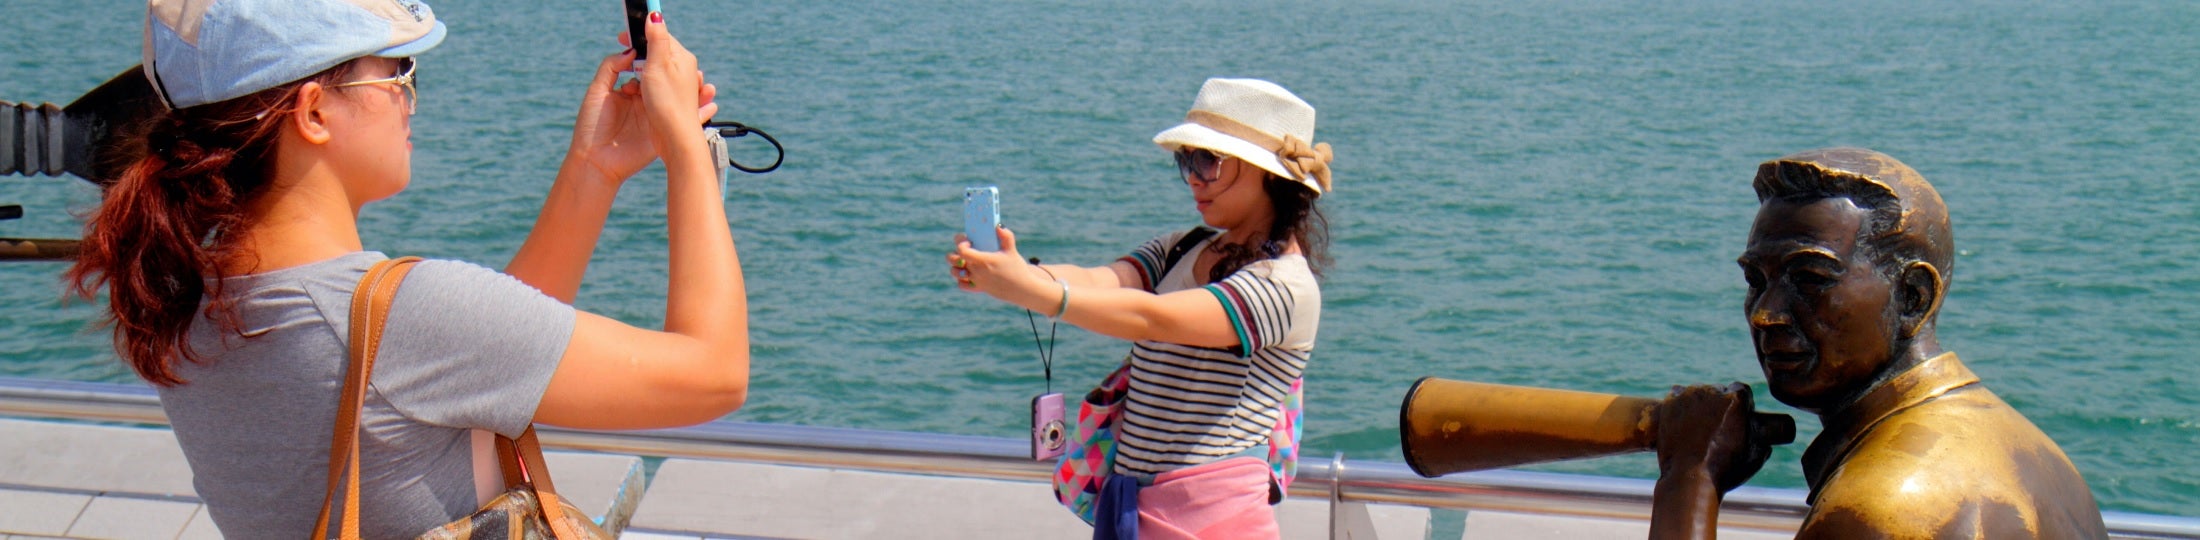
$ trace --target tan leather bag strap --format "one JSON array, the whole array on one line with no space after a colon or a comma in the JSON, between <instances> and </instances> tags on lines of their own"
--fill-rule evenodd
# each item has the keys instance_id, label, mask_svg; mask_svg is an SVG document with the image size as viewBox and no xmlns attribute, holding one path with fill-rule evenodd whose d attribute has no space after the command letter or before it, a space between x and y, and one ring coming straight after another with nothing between
<instances>
[{"instance_id":1,"label":"tan leather bag strap","mask_svg":"<svg viewBox=\"0 0 2200 540\"><path fill-rule=\"evenodd\" d=\"M519 450L514 440L499 434L492 434L494 438L494 451L503 474L504 486L507 490L527 483L529 476L527 468L519 458Z\"/></svg>"},{"instance_id":2,"label":"tan leather bag strap","mask_svg":"<svg viewBox=\"0 0 2200 540\"><path fill-rule=\"evenodd\" d=\"M351 540L361 538L359 522L360 487L358 455L358 425L366 388L379 347L379 341L399 285L420 257L405 257L379 262L367 272L355 290L350 315L350 364L332 436L331 456L326 496L314 528L315 539L325 534L334 497L340 484L344 487L346 496L341 518L340 539ZM496 450L507 488L526 486L533 491L555 536L560 539L579 540L586 536L567 521L562 500L556 494L533 427L529 426L517 440L496 435Z\"/></svg>"},{"instance_id":3,"label":"tan leather bag strap","mask_svg":"<svg viewBox=\"0 0 2200 540\"><path fill-rule=\"evenodd\" d=\"M508 488L525 485L532 490L543 509L544 518L557 538L568 540L579 540L587 537L582 532L567 521L564 504L555 491L534 427L530 425L517 440L498 435L496 439L500 462L506 471L506 483Z\"/></svg>"},{"instance_id":4,"label":"tan leather bag strap","mask_svg":"<svg viewBox=\"0 0 2200 540\"><path fill-rule=\"evenodd\" d=\"M350 310L350 327L349 366L332 433L326 495L312 532L314 539L324 538L328 527L331 507L340 482L345 488L345 503L341 518L341 539L359 539L359 515L360 495L358 426L369 378L378 349L378 341L399 285L419 257L405 257L380 262L370 268L355 289Z\"/></svg>"}]
</instances>

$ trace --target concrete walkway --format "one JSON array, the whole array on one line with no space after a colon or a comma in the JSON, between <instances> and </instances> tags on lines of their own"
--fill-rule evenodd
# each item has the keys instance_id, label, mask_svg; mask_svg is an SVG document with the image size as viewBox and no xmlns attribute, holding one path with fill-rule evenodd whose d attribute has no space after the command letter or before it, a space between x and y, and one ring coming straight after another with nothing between
<instances>
[{"instance_id":1,"label":"concrete walkway","mask_svg":"<svg viewBox=\"0 0 2200 540\"><path fill-rule=\"evenodd\" d=\"M629 538L706 538L729 534L763 538L979 538L1078 539L1091 537L1091 528L1056 503L1049 484L886 473L698 460L668 460L658 469L642 505L633 518ZM1276 508L1285 539L1328 539L1328 501L1294 498ZM1369 510L1380 538L1418 540L1425 537L1429 511L1415 507L1372 506Z\"/></svg>"},{"instance_id":2,"label":"concrete walkway","mask_svg":"<svg viewBox=\"0 0 2200 540\"><path fill-rule=\"evenodd\" d=\"M217 540L221 537L192 488L190 470L170 430L7 419L0 418L0 540L19 538L184 539ZM645 479L642 460L636 457L547 451L545 456L561 493L600 522L622 523L638 503Z\"/></svg>"},{"instance_id":3,"label":"concrete walkway","mask_svg":"<svg viewBox=\"0 0 2200 540\"><path fill-rule=\"evenodd\" d=\"M561 492L601 522L615 526L629 519L623 538L644 539L758 538L897 539L963 538L1066 539L1089 538L1090 528L1053 502L1050 487L1042 483L688 459L665 459L645 482L643 459L620 455L550 452L548 458ZM190 472L169 430L0 418L0 538L220 539L193 490ZM1465 522L1434 523L1427 508L1349 504L1375 536L1356 540L1418 540L1430 537L1430 529L1465 531L1464 538L1549 539L1644 538L1645 522L1568 518L1477 511L1466 514ZM1294 498L1277 507L1278 522L1288 540L1330 538L1330 506L1326 500ZM1780 536L1729 530L1722 537L1758 540Z\"/></svg>"}]
</instances>

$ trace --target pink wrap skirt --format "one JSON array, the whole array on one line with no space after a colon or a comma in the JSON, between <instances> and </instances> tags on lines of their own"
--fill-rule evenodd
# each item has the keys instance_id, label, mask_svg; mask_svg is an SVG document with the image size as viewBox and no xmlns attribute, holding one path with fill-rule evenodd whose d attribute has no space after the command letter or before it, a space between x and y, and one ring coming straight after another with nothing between
<instances>
[{"instance_id":1,"label":"pink wrap skirt","mask_svg":"<svg viewBox=\"0 0 2200 540\"><path fill-rule=\"evenodd\" d=\"M1138 492L1139 534L1141 539L1160 540L1187 539L1276 539L1280 534L1272 507L1269 503L1271 472L1265 460L1253 457L1234 457L1161 474Z\"/></svg>"}]
</instances>

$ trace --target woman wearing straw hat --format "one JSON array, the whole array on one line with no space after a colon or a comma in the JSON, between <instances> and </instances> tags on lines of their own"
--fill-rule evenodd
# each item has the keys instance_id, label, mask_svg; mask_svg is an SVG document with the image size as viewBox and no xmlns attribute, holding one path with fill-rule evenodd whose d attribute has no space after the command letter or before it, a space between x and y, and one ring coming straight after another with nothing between
<instances>
[{"instance_id":1,"label":"woman wearing straw hat","mask_svg":"<svg viewBox=\"0 0 2200 540\"><path fill-rule=\"evenodd\" d=\"M149 0L145 26L144 69L165 108L130 143L142 154L111 184L86 224L83 251L67 275L71 293L90 300L104 290L118 355L155 387L214 523L227 538L325 538L328 530L313 530L330 474L330 449L347 363L348 308L359 279L387 256L363 249L357 219L363 205L396 195L409 184L417 56L439 44L447 30L427 5L416 0ZM477 479L476 432L519 437L532 421L583 428L618 429L685 425L716 419L743 404L748 384L748 334L743 281L712 162L697 126L718 109L695 61L653 13L645 36L652 54L638 83L616 88L617 74L636 65L631 50L604 57L584 94L570 146L532 233L503 272L460 261L430 260L415 265L390 306L359 421L359 514L345 516L369 538L409 538L471 513L502 484L493 464ZM660 157L665 165L672 258L665 331L638 328L570 306L617 189L629 178Z\"/></svg>"},{"instance_id":2,"label":"woman wearing straw hat","mask_svg":"<svg viewBox=\"0 0 2200 540\"><path fill-rule=\"evenodd\" d=\"M963 237L946 261L959 286L1102 334L1135 342L1128 362L1128 395L1116 428L1116 457L1099 504L1096 538L1131 532L1156 537L1273 537L1278 534L1270 505L1281 500L1281 482L1263 458L1289 427L1286 408L1313 350L1321 305L1318 277L1326 262L1327 226L1315 200L1330 189L1329 145L1313 143L1316 110L1284 88L1263 80L1211 78L1202 86L1185 123L1158 134L1153 141L1173 153L1204 224L1222 231L1196 229L1161 235L1107 266L1032 265L1017 252L1013 233L1000 229L1001 252L975 251Z\"/></svg>"}]
</instances>

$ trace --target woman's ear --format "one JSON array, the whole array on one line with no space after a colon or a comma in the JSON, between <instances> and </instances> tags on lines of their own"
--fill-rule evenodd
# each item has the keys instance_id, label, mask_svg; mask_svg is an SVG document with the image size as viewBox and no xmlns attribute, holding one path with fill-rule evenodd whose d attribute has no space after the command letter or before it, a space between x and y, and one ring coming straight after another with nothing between
<instances>
[{"instance_id":1,"label":"woman's ear","mask_svg":"<svg viewBox=\"0 0 2200 540\"><path fill-rule=\"evenodd\" d=\"M333 137L328 124L330 115L326 108L333 102L329 99L329 89L317 82L307 82L300 86L289 106L286 128L306 142L313 144L325 144Z\"/></svg>"},{"instance_id":2,"label":"woman's ear","mask_svg":"<svg viewBox=\"0 0 2200 540\"><path fill-rule=\"evenodd\" d=\"M1905 264L1897 276L1896 297L1900 320L1900 337L1906 339L1913 338L1928 330L1936 319L1938 310L1945 296L1945 280L1937 268L1928 262L1912 261Z\"/></svg>"}]
</instances>

